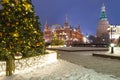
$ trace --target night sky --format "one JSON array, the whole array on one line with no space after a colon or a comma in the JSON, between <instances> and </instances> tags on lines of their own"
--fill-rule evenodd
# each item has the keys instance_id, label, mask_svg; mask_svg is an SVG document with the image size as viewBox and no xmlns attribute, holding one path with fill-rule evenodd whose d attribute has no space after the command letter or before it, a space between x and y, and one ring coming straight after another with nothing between
<instances>
[{"instance_id":1,"label":"night sky","mask_svg":"<svg viewBox=\"0 0 120 80\"><path fill-rule=\"evenodd\" d=\"M78 24L80 25L82 33L85 35L90 34L94 35L96 34L96 30L98 22L100 17L101 8L103 1L106 7L106 12L108 20L110 24L119 25L120 25L120 0L32 0L33 4L35 8L36 14L39 16L41 24L42 24L42 28L43 28L46 21L46 19L49 25L57 24L64 25L66 15L68 15L69 26L70 25L76 27L78 26Z\"/></svg>"}]
</instances>

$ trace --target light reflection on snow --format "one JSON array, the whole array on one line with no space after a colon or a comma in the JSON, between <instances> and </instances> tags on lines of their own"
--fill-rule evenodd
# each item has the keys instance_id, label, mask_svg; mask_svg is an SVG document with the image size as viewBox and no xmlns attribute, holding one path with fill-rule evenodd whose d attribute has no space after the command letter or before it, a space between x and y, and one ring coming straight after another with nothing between
<instances>
[{"instance_id":1,"label":"light reflection on snow","mask_svg":"<svg viewBox=\"0 0 120 80\"><path fill-rule=\"evenodd\" d=\"M55 62L57 62L57 53L54 51L50 51L46 50L50 53L51 53L53 54L49 54L47 58L47 63L50 63L48 64Z\"/></svg>"},{"instance_id":2,"label":"light reflection on snow","mask_svg":"<svg viewBox=\"0 0 120 80\"><path fill-rule=\"evenodd\" d=\"M29 72L39 67L42 67L47 65L53 63L57 62L57 53L54 51L46 50L46 52L50 53L44 56L46 57L41 58L44 59L40 61L42 62L36 62L36 64L33 64L29 65L33 67L24 68L23 70L17 70L16 69L15 74L23 73L21 72L25 73L23 72ZM33 59L29 60L29 63L32 63L33 61ZM25 66L27 66L26 64ZM35 59L35 58L34 57L34 59Z\"/></svg>"}]
</instances>

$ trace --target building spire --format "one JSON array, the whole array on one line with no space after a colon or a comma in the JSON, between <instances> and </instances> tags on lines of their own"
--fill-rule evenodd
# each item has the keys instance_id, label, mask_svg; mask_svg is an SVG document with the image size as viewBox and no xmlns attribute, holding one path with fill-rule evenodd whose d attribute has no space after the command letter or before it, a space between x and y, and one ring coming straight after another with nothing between
<instances>
[{"instance_id":1,"label":"building spire","mask_svg":"<svg viewBox=\"0 0 120 80\"><path fill-rule=\"evenodd\" d=\"M45 29L48 29L48 24L46 19L45 25Z\"/></svg>"},{"instance_id":2,"label":"building spire","mask_svg":"<svg viewBox=\"0 0 120 80\"><path fill-rule=\"evenodd\" d=\"M68 15L66 13L66 23L68 23Z\"/></svg>"},{"instance_id":3,"label":"building spire","mask_svg":"<svg viewBox=\"0 0 120 80\"><path fill-rule=\"evenodd\" d=\"M105 5L103 2L101 9L101 14L100 19L103 20L107 20L106 12Z\"/></svg>"},{"instance_id":4,"label":"building spire","mask_svg":"<svg viewBox=\"0 0 120 80\"><path fill-rule=\"evenodd\" d=\"M64 25L65 28L68 28L69 27L68 22L68 15L66 15L66 19Z\"/></svg>"},{"instance_id":5,"label":"building spire","mask_svg":"<svg viewBox=\"0 0 120 80\"><path fill-rule=\"evenodd\" d=\"M79 23L78 26L77 31L81 33L80 27Z\"/></svg>"},{"instance_id":6,"label":"building spire","mask_svg":"<svg viewBox=\"0 0 120 80\"><path fill-rule=\"evenodd\" d=\"M102 12L106 12L105 8L105 4L103 2L101 10Z\"/></svg>"},{"instance_id":7,"label":"building spire","mask_svg":"<svg viewBox=\"0 0 120 80\"><path fill-rule=\"evenodd\" d=\"M46 19L45 25L49 25L47 23L47 21Z\"/></svg>"}]
</instances>

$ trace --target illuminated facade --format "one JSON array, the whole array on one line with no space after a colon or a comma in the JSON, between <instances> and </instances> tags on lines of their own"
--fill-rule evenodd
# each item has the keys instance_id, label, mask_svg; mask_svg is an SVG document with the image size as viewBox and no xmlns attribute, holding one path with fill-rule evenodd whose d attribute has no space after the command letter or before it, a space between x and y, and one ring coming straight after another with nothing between
<instances>
[{"instance_id":1,"label":"illuminated facade","mask_svg":"<svg viewBox=\"0 0 120 80\"><path fill-rule=\"evenodd\" d=\"M120 37L120 25L110 25L108 28L108 30L110 37L109 37L112 42L116 44L117 44Z\"/></svg>"},{"instance_id":2,"label":"illuminated facade","mask_svg":"<svg viewBox=\"0 0 120 80\"><path fill-rule=\"evenodd\" d=\"M83 43L83 36L80 29L80 26L76 27L78 28L73 28L69 26L67 18L66 19L66 20L63 27L62 26L57 24L50 26L48 26L47 21L44 27L44 32L43 33L45 42L47 43L51 43L52 37L55 32L56 34L58 39L60 40L64 40L66 45L70 45L74 43L80 44L78 43Z\"/></svg>"}]
</instances>

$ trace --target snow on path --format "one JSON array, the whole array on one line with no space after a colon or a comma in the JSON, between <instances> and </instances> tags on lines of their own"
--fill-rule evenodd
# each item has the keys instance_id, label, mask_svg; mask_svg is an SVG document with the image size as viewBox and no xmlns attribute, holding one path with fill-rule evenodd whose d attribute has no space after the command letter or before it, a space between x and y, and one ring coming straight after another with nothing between
<instances>
[{"instance_id":1,"label":"snow on path","mask_svg":"<svg viewBox=\"0 0 120 80\"><path fill-rule=\"evenodd\" d=\"M57 62L50 64L47 65L43 67L38 67L35 69L30 71L30 72L28 71L19 73L9 77L4 76L0 76L0 80L120 80L120 79L118 79L115 77L111 75L107 75L95 72L95 71L91 69L87 69L81 66L76 65L59 59Z\"/></svg>"}]
</instances>

